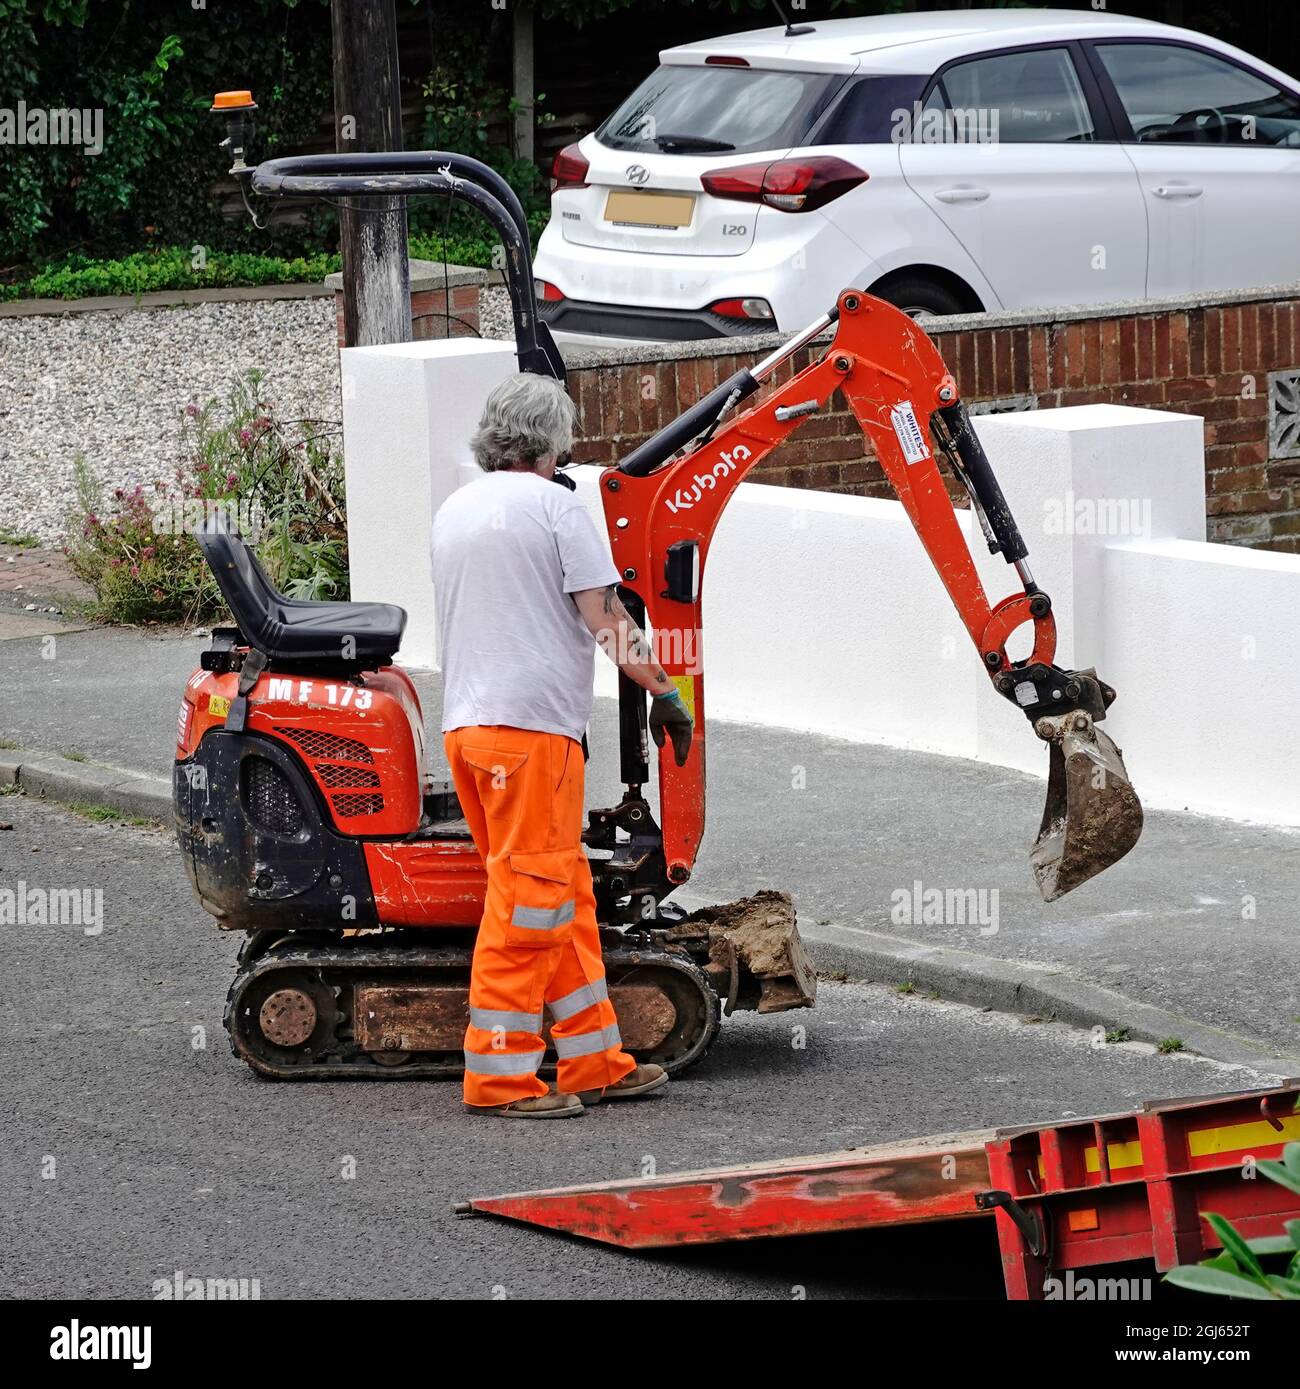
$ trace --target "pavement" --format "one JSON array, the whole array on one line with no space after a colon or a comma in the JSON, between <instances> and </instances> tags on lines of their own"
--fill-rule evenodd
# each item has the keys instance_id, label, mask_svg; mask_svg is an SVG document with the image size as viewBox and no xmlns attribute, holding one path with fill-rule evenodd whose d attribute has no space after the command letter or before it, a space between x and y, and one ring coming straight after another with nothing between
<instances>
[{"instance_id":1,"label":"pavement","mask_svg":"<svg viewBox=\"0 0 1300 1389\"><path fill-rule=\"evenodd\" d=\"M1107 1045L1063 1023L1031 1022L873 984L824 982L816 1009L785 1016L734 1015L705 1061L653 1098L590 1110L577 1120L541 1125L465 1116L456 1085L443 1082L268 1083L229 1054L220 1017L238 943L196 906L166 831L92 820L29 796L0 794L0 885L102 891L102 931L87 936L85 925L3 925L5 1007L0 1010L0 1230L0 1296L149 1299L176 1278L244 1279L260 1298L665 1299L997 1298L1002 1280L990 1221L636 1255L485 1217L454 1218L450 1204L470 1197L839 1149L909 1137L1128 1109L1144 1098L1250 1088L1276 1077L1135 1044ZM1127 1265L1123 1277L1154 1277L1149 1265ZM160 644L178 659L191 643Z\"/></svg>"},{"instance_id":2,"label":"pavement","mask_svg":"<svg viewBox=\"0 0 1300 1389\"><path fill-rule=\"evenodd\" d=\"M1297 906L1300 901L1300 833L1168 811L1149 813L1142 841L1128 858L1054 905L1040 902L1026 858L1041 812L1045 785L1032 777L984 764L770 728L710 721L708 827L695 877L679 895L687 905L739 897L769 886L792 892L803 932L822 971L850 978L914 984L956 1001L1113 1030L1151 1041L1173 1039L1206 1056L1300 1073L1300 1020L1295 985ZM176 708L206 638L168 631L109 628L65 630L47 613L43 631L0 637L0 741L0 782L18 780L31 794L102 803L167 819ZM587 804L609 803L618 793L615 704L599 699L593 716ZM930 921L912 910L919 890L975 888L984 909L978 922ZM415 675L433 734L441 701L437 675ZM437 773L441 739L429 740Z\"/></svg>"}]
</instances>

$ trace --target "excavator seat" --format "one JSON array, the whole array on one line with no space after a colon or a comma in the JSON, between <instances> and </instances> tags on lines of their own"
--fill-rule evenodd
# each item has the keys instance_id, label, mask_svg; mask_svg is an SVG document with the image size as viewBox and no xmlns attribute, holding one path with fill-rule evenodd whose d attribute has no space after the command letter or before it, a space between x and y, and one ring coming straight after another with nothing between
<instances>
[{"instance_id":1,"label":"excavator seat","mask_svg":"<svg viewBox=\"0 0 1300 1389\"><path fill-rule=\"evenodd\" d=\"M195 536L243 638L274 666L292 665L307 661L344 662L359 669L374 669L391 663L399 647L407 619L406 611L396 605L374 602L308 601L286 597L275 588L244 539L221 512L212 514Z\"/></svg>"}]
</instances>

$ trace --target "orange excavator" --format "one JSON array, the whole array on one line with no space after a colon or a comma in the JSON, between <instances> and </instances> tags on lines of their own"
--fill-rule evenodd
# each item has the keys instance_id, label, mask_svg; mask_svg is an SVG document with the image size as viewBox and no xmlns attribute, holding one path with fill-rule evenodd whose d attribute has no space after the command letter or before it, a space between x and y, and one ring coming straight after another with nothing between
<instances>
[{"instance_id":1,"label":"orange excavator","mask_svg":"<svg viewBox=\"0 0 1300 1389\"><path fill-rule=\"evenodd\" d=\"M704 832L707 731L703 662L703 580L714 527L742 478L839 391L848 401L953 602L997 691L1024 713L1049 749L1048 800L1030 862L1044 900L1053 901L1122 857L1138 840L1143 816L1117 747L1098 727L1115 693L1091 671L1057 667L1051 600L1030 574L1025 546L948 370L921 326L883 301L846 289L830 311L752 367L740 370L599 478L609 539L629 614L652 633L660 660L695 716L695 738L682 768L667 746L657 754L658 815L647 796L651 773L645 693L619 677L621 797L617 805L589 811L586 832L611 989L627 1050L676 1072L702 1058L716 1034L723 1006L769 1012L812 1005L816 982L783 893L687 915L667 898L691 876ZM451 786L427 773L423 713L412 679L394 663L407 615L392 604L293 600L276 591L249 547L217 511L197 537L232 614L186 685L178 723L174 791L178 838L196 895L224 928L247 932L225 1014L234 1052L261 1073L279 1079L460 1077L472 949L487 881ZM503 241L520 368L563 378L564 366L536 309L523 213L507 184L479 161L444 153L309 156L246 168L234 124L235 169L259 194L353 196L436 193L465 200L489 217ZM1015 567L1017 592L993 605L986 595L938 464L941 456L968 496L990 549ZM1030 655L1011 660L1007 642L1022 626L1033 629ZM813 362L777 386L778 368L809 346Z\"/></svg>"}]
</instances>

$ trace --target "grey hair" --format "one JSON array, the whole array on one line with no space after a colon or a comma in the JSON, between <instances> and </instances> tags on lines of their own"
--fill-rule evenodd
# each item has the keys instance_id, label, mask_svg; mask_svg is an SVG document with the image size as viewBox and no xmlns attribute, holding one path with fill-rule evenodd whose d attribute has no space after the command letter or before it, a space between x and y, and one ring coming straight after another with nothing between
<instances>
[{"instance_id":1,"label":"grey hair","mask_svg":"<svg viewBox=\"0 0 1300 1389\"><path fill-rule=\"evenodd\" d=\"M576 406L562 385L555 379L530 373L520 373L501 382L488 396L479 425L471 440L471 452L482 470L490 472L525 466L533 470L542 458L566 454L572 447L577 416Z\"/></svg>"}]
</instances>

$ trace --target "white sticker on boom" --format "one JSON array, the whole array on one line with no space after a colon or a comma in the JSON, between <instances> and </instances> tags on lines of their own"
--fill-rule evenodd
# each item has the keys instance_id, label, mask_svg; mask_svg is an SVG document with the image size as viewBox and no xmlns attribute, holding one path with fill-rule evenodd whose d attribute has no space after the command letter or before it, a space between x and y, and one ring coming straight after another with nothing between
<instances>
[{"instance_id":1,"label":"white sticker on boom","mask_svg":"<svg viewBox=\"0 0 1300 1389\"><path fill-rule=\"evenodd\" d=\"M890 417L893 428L908 464L914 464L930 457L930 452L919 424L912 403L908 401L902 401L891 408Z\"/></svg>"}]
</instances>

